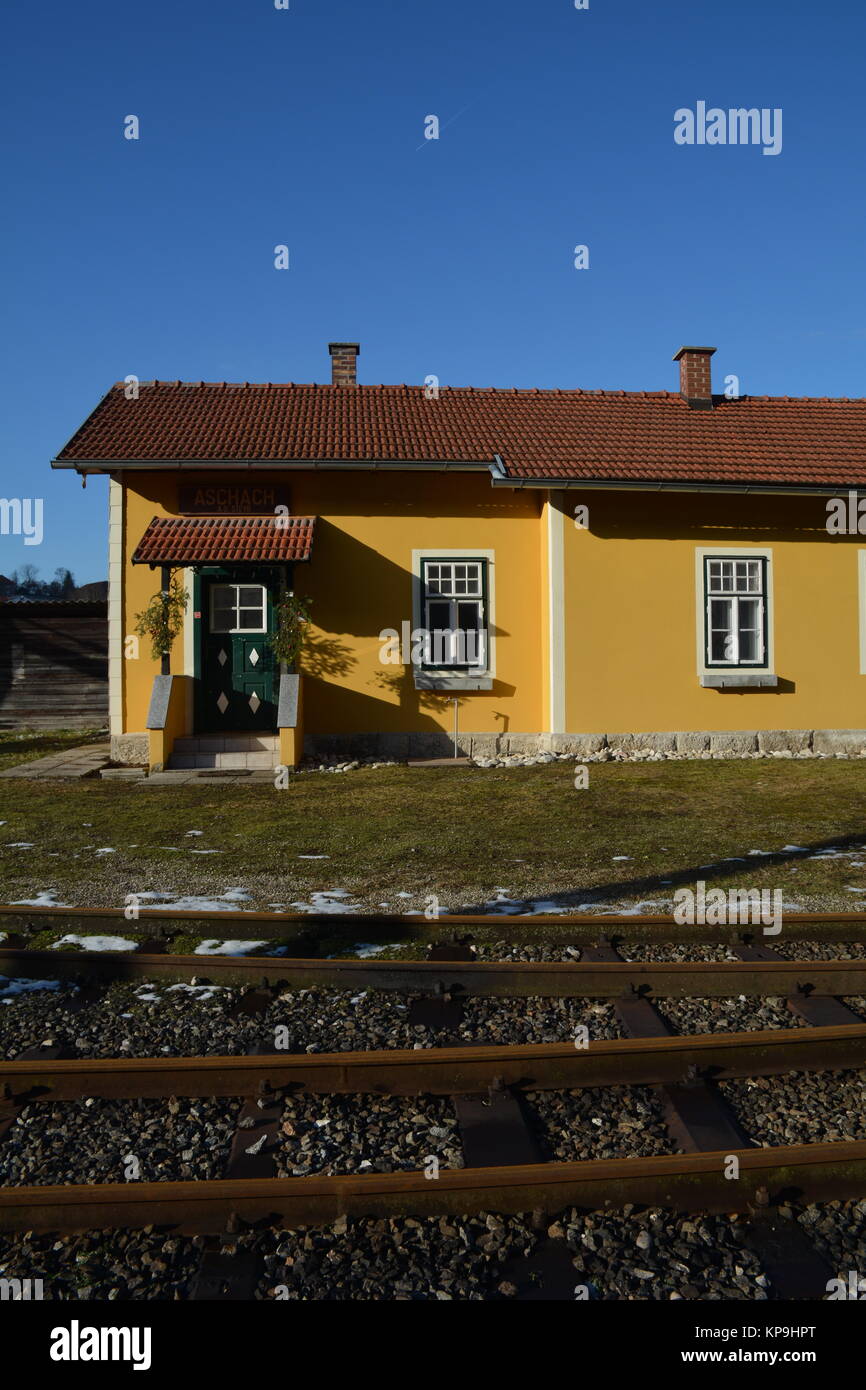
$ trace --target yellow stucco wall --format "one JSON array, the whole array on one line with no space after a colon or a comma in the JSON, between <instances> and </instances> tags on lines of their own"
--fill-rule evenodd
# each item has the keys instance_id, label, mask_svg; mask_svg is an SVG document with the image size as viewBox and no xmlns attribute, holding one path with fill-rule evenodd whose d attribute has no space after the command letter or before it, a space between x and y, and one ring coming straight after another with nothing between
<instances>
[{"instance_id":1,"label":"yellow stucco wall","mask_svg":"<svg viewBox=\"0 0 866 1390\"><path fill-rule=\"evenodd\" d=\"M492 550L497 670L492 691L460 693L460 728L466 732L550 732L550 505L561 510L565 720L555 732L584 733L866 728L866 677L860 675L858 557L864 537L830 538L825 531L826 498L572 490L560 493L492 488L487 474L314 471L267 475L290 490L292 513L318 517L313 559L295 567L295 587L313 597L313 619L304 657L304 728L308 735L452 729L451 696L416 691L410 671L380 663L380 631L412 620L412 551ZM772 551L772 624L777 690L701 689L698 672L695 548L760 547ZM178 484L204 480L205 475L152 472L125 476L123 633L159 586L159 572L128 564L133 551L152 516L176 514ZM144 730L155 664L144 646L139 660L122 662L124 731ZM179 638L172 656L172 672L184 672L184 642ZM589 530L573 526L574 507L589 507ZM248 483L248 473L223 478Z\"/></svg>"},{"instance_id":2,"label":"yellow stucco wall","mask_svg":"<svg viewBox=\"0 0 866 1390\"><path fill-rule=\"evenodd\" d=\"M304 654L304 727L307 734L453 729L452 697L415 690L411 672L379 662L381 630L412 622L412 551L494 550L493 578L496 622L496 678L490 691L460 692L460 729L475 732L534 732L545 728L542 569L541 493L492 490L488 473L311 471L284 473L268 470L267 480L289 488L292 514L318 517L312 562L295 566L295 589L313 597L312 622ZM159 571L130 564L131 556L152 516L176 515L179 484L210 480L205 474L157 472L125 474L124 575L124 633L133 631L134 616L160 587ZM125 732L143 730L156 665L143 643L139 660L123 662ZM172 654L172 673L184 670L183 638L178 639ZM220 481L250 483L250 474L220 474Z\"/></svg>"},{"instance_id":3,"label":"yellow stucco wall","mask_svg":"<svg viewBox=\"0 0 866 1390\"><path fill-rule=\"evenodd\" d=\"M863 537L837 538L826 535L826 498L572 490L558 495L565 514L566 676L567 731L586 733L866 728L866 677L860 675L858 571L858 551L866 542ZM771 549L776 690L718 690L701 688L698 679L696 547L726 549L740 546ZM574 527L574 506L589 507L589 530Z\"/></svg>"}]
</instances>

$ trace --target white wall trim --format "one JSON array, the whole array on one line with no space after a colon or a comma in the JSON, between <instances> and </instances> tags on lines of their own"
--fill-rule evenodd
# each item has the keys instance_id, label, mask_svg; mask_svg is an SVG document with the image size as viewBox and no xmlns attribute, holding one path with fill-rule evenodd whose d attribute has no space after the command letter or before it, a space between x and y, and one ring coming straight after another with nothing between
<instances>
[{"instance_id":1,"label":"white wall trim","mask_svg":"<svg viewBox=\"0 0 866 1390\"><path fill-rule=\"evenodd\" d=\"M565 615L564 592L564 538L565 516L561 508L555 504L556 493L549 491L547 495L548 597L549 638L549 733L565 733L566 719L565 678Z\"/></svg>"},{"instance_id":2,"label":"white wall trim","mask_svg":"<svg viewBox=\"0 0 866 1390\"><path fill-rule=\"evenodd\" d=\"M858 572L859 580L858 587L859 601L858 605L859 615L859 641L860 663L860 674L866 675L866 550L860 549L858 553Z\"/></svg>"},{"instance_id":3,"label":"white wall trim","mask_svg":"<svg viewBox=\"0 0 866 1390\"><path fill-rule=\"evenodd\" d=\"M123 483L111 476L109 483L109 578L108 613L109 671L109 724L111 736L123 734L123 690L124 668L123 599Z\"/></svg>"},{"instance_id":4,"label":"white wall trim","mask_svg":"<svg viewBox=\"0 0 866 1390\"><path fill-rule=\"evenodd\" d=\"M767 560L766 624L767 628L767 640L766 667L730 668L732 672L738 670L775 673L774 606L774 568L772 547L752 547L723 543L713 546L695 547L695 604L697 676L723 675L726 668L718 666L711 668L707 666L704 644L704 609L706 598L704 590L704 557L722 555L726 558L763 558Z\"/></svg>"}]
</instances>

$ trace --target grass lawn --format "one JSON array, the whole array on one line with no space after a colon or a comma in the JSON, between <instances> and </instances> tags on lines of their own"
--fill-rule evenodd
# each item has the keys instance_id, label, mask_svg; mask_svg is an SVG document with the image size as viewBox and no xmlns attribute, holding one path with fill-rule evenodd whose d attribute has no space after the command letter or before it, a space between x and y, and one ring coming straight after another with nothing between
<instances>
[{"instance_id":1,"label":"grass lawn","mask_svg":"<svg viewBox=\"0 0 866 1390\"><path fill-rule=\"evenodd\" d=\"M16 730L0 731L0 772L13 766L81 746L107 741L108 736L105 730Z\"/></svg>"},{"instance_id":2,"label":"grass lawn","mask_svg":"<svg viewBox=\"0 0 866 1390\"><path fill-rule=\"evenodd\" d=\"M866 910L866 766L857 760L593 764L588 790L575 790L571 763L509 769L398 767L293 777L289 789L229 785L158 788L95 780L61 784L0 781L0 901L11 902L51 891L58 901L79 906L120 906L128 893L216 898L241 908L322 904L315 894L344 892L337 900L357 910L422 911L433 894L443 909L477 911L510 898L525 908L547 902L572 911L591 903L617 910L643 902L645 912L669 910L674 887L702 878L718 886L781 889L788 909Z\"/></svg>"}]
</instances>

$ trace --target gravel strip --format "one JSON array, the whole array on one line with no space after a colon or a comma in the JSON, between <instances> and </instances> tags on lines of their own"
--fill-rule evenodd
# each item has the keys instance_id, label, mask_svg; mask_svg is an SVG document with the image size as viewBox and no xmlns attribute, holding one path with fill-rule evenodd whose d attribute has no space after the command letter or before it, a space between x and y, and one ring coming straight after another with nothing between
<instances>
[{"instance_id":1,"label":"gravel strip","mask_svg":"<svg viewBox=\"0 0 866 1390\"><path fill-rule=\"evenodd\" d=\"M784 1214L794 1217L802 1226L816 1247L827 1259L836 1276L847 1279L848 1271L858 1271L861 1278L866 1277L866 1200L854 1201L833 1201L825 1204L781 1209Z\"/></svg>"},{"instance_id":2,"label":"gravel strip","mask_svg":"<svg viewBox=\"0 0 866 1390\"><path fill-rule=\"evenodd\" d=\"M99 999L74 1014L67 1007L71 996L67 991L22 995L0 1011L0 1054L10 1060L29 1047L58 1045L74 1057L99 1057L175 1055L229 1055L245 1052L257 1036L251 1019L233 1019L230 1012L243 991L209 986L178 986L113 983Z\"/></svg>"},{"instance_id":3,"label":"gravel strip","mask_svg":"<svg viewBox=\"0 0 866 1390\"><path fill-rule=\"evenodd\" d=\"M139 1301L187 1299L201 1260L200 1239L138 1231L96 1231L61 1238L35 1234L0 1236L0 1277L42 1279L45 1301L117 1300L133 1299Z\"/></svg>"},{"instance_id":4,"label":"gravel strip","mask_svg":"<svg viewBox=\"0 0 866 1390\"><path fill-rule=\"evenodd\" d=\"M750 1137L763 1146L866 1139L866 1070L794 1072L772 1077L757 1077L718 1082L720 1089Z\"/></svg>"},{"instance_id":5,"label":"gravel strip","mask_svg":"<svg viewBox=\"0 0 866 1390\"><path fill-rule=\"evenodd\" d=\"M674 1031L682 1035L721 1032L734 1032L807 1026L803 1020L788 1010L783 999L754 996L711 998L662 998L653 1000L654 1005Z\"/></svg>"},{"instance_id":6,"label":"gravel strip","mask_svg":"<svg viewBox=\"0 0 866 1390\"><path fill-rule=\"evenodd\" d=\"M284 1144L274 1154L278 1176L330 1175L421 1170L432 1155L444 1169L463 1167L462 1149L453 1108L448 1098L422 1097L388 1097L361 1094L348 1096L298 1096L285 1100L281 1126Z\"/></svg>"},{"instance_id":7,"label":"gravel strip","mask_svg":"<svg viewBox=\"0 0 866 1390\"><path fill-rule=\"evenodd\" d=\"M866 1023L866 996L842 996L842 1002Z\"/></svg>"},{"instance_id":8,"label":"gravel strip","mask_svg":"<svg viewBox=\"0 0 866 1390\"><path fill-rule=\"evenodd\" d=\"M587 1027L590 1040L616 1039L624 1035L616 1018L613 1004L604 1000L578 998L540 997L508 998L475 996L466 1000L464 1018L457 1035L462 1039L480 1044L527 1044L570 1041L575 1037L578 1027Z\"/></svg>"},{"instance_id":9,"label":"gravel strip","mask_svg":"<svg viewBox=\"0 0 866 1390\"><path fill-rule=\"evenodd\" d=\"M127 1180L162 1181L217 1178L224 1175L239 1110L238 1102L207 1099L135 1100L113 1101L92 1099L61 1103L37 1102L23 1107L0 1147L0 1184L9 1185L92 1184ZM130 1155L137 1161L138 1171L130 1171Z\"/></svg>"},{"instance_id":10,"label":"gravel strip","mask_svg":"<svg viewBox=\"0 0 866 1390\"><path fill-rule=\"evenodd\" d=\"M570 1208L538 1228L529 1215L425 1218L421 1220L343 1220L332 1227L270 1235L263 1243L266 1272L258 1296L304 1301L361 1299L470 1301L506 1300L517 1295L519 1273L509 1268L509 1262L534 1252L545 1240L561 1241L573 1265L575 1298L597 1300L766 1299L769 1283L757 1258L742 1247L745 1227L739 1218L696 1215L689 1218L653 1209L639 1211L629 1205L619 1211L585 1214Z\"/></svg>"},{"instance_id":11,"label":"gravel strip","mask_svg":"<svg viewBox=\"0 0 866 1390\"><path fill-rule=\"evenodd\" d=\"M358 1219L310 1229L248 1233L236 1239L238 1253L252 1252L264 1260L264 1273L255 1297L299 1301L497 1301L514 1297L517 1289L508 1261L531 1253L547 1238L562 1243L574 1265L574 1287L593 1300L766 1300L772 1288L756 1257L743 1247L747 1226L741 1218L697 1213L686 1217L666 1210L626 1208L586 1214L567 1208L537 1227L528 1214L430 1217L421 1219ZM47 1235L0 1237L0 1277L42 1278L46 1301L187 1299L199 1264L202 1239L143 1232L89 1232L60 1239ZM866 1269L866 1201L780 1208L782 1214L798 1220L839 1277Z\"/></svg>"},{"instance_id":12,"label":"gravel strip","mask_svg":"<svg viewBox=\"0 0 866 1390\"><path fill-rule=\"evenodd\" d=\"M439 1035L436 1031L407 1022L412 998L385 991L364 990L353 994L350 990L324 989L285 991L256 1021L257 1035L272 1046L278 1028L287 1030L280 1035L280 1050L312 1053L366 1050L427 1048L434 1046Z\"/></svg>"},{"instance_id":13,"label":"gravel strip","mask_svg":"<svg viewBox=\"0 0 866 1390\"><path fill-rule=\"evenodd\" d=\"M852 942L848 943L834 942L785 941L782 939L768 938L767 943L774 951L785 959L826 961L841 960L866 960L866 942Z\"/></svg>"},{"instance_id":14,"label":"gravel strip","mask_svg":"<svg viewBox=\"0 0 866 1390\"><path fill-rule=\"evenodd\" d=\"M662 944L639 942L617 943L617 949L626 961L667 962L671 963L684 962L703 962L734 961L738 959L724 943L703 945L688 943L674 943Z\"/></svg>"},{"instance_id":15,"label":"gravel strip","mask_svg":"<svg viewBox=\"0 0 866 1390\"><path fill-rule=\"evenodd\" d=\"M666 1127L661 1103L651 1088L642 1086L614 1087L564 1091L527 1092L525 1096L527 1120L540 1146L544 1160L575 1161L579 1160L653 1156L681 1152L672 1143Z\"/></svg>"},{"instance_id":16,"label":"gravel strip","mask_svg":"<svg viewBox=\"0 0 866 1390\"><path fill-rule=\"evenodd\" d=\"M574 962L581 960L582 952L580 946L554 946L517 944L499 941L492 943L476 943L474 948L479 961L559 962Z\"/></svg>"}]
</instances>

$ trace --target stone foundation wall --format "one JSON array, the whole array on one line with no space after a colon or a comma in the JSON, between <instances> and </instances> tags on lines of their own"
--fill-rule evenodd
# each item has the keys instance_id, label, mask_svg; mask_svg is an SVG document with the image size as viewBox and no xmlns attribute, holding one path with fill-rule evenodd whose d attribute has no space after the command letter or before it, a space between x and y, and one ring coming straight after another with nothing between
<instances>
[{"instance_id":1,"label":"stone foundation wall","mask_svg":"<svg viewBox=\"0 0 866 1390\"><path fill-rule=\"evenodd\" d=\"M866 750L866 729L862 730L799 730L581 734L517 733L513 734L473 733L458 735L458 755L473 758L534 755L549 753L584 758L606 753L628 756L634 754L699 758L715 755L732 757L858 754ZM322 759L372 759L381 761L452 757L454 750L452 738L442 730L404 733L305 736L304 756ZM111 738L111 761L121 764L147 764L149 751L147 732L116 735Z\"/></svg>"},{"instance_id":2,"label":"stone foundation wall","mask_svg":"<svg viewBox=\"0 0 866 1390\"><path fill-rule=\"evenodd\" d=\"M764 754L811 755L857 754L866 749L866 730L799 730L581 734L517 733L513 734L469 733L458 735L458 753L470 757L528 756L544 752L585 757L605 752L625 754L640 753L699 758L715 754L735 757ZM453 739L442 730L425 732L306 736L304 752L308 757L397 760L453 756Z\"/></svg>"},{"instance_id":3,"label":"stone foundation wall","mask_svg":"<svg viewBox=\"0 0 866 1390\"><path fill-rule=\"evenodd\" d=\"M111 759L113 763L133 765L147 765L149 758L149 736L147 732L140 733L129 733L111 736Z\"/></svg>"}]
</instances>

